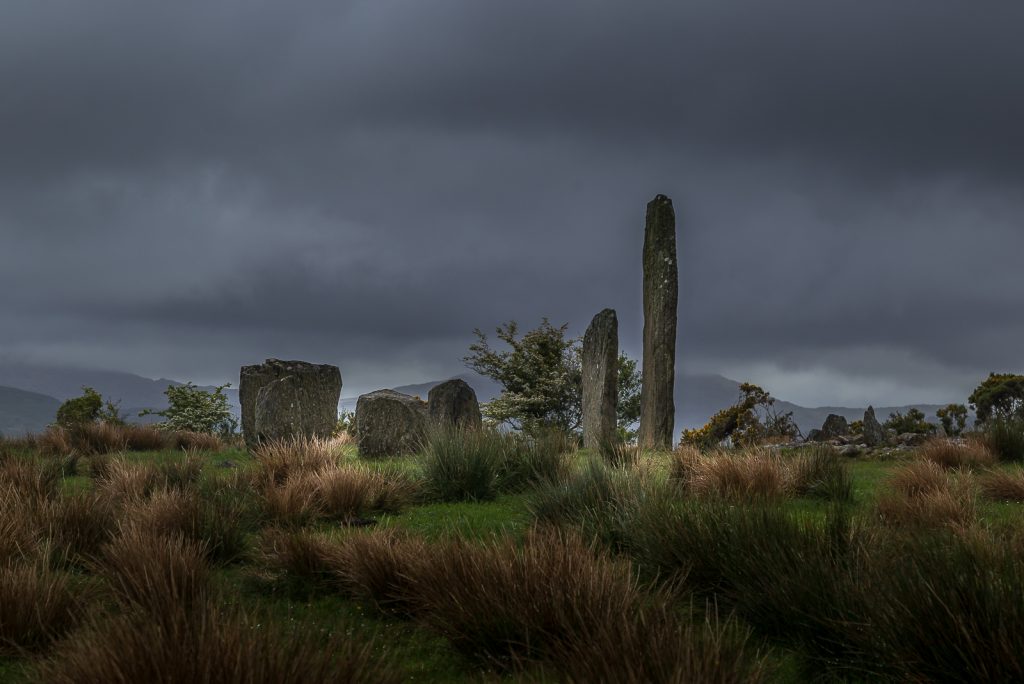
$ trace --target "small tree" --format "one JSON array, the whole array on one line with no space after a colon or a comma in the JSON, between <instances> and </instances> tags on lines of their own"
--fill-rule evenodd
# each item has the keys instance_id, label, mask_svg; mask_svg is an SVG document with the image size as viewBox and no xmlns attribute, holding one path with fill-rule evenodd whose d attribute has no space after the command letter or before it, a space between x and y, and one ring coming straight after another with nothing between
<instances>
[{"instance_id":1,"label":"small tree","mask_svg":"<svg viewBox=\"0 0 1024 684\"><path fill-rule=\"evenodd\" d=\"M505 351L491 348L488 337L478 329L474 330L477 340L471 347L464 361L469 368L500 383L503 389L501 396L481 406L482 413L491 420L528 431L551 428L573 431L579 428L581 420L582 356L581 339L566 337L567 324L555 327L545 317L539 327L520 335L517 322L511 321L496 328L496 337L508 347ZM618 359L617 421L621 431L626 435L639 418L640 376L636 361L621 352Z\"/></svg>"},{"instance_id":2,"label":"small tree","mask_svg":"<svg viewBox=\"0 0 1024 684\"><path fill-rule=\"evenodd\" d=\"M202 390L190 382L180 386L168 386L165 394L168 398L169 407L162 411L144 410L140 415L158 415L167 419L159 426L166 429L207 433L218 433L224 436L229 436L237 430L237 421L230 411L227 397L223 390L231 384L220 385L214 388L213 392Z\"/></svg>"},{"instance_id":3,"label":"small tree","mask_svg":"<svg viewBox=\"0 0 1024 684\"><path fill-rule=\"evenodd\" d=\"M990 373L989 377L978 386L969 397L970 406L975 410L977 423L982 424L986 423L993 419L1024 418L1024 375Z\"/></svg>"},{"instance_id":4,"label":"small tree","mask_svg":"<svg viewBox=\"0 0 1024 684\"><path fill-rule=\"evenodd\" d=\"M891 413L888 419L883 425L884 428L892 430L899 434L909 433L918 434L928 434L935 431L935 426L927 422L925 414L917 408L910 408L905 416L899 411Z\"/></svg>"},{"instance_id":5,"label":"small tree","mask_svg":"<svg viewBox=\"0 0 1024 684\"><path fill-rule=\"evenodd\" d=\"M944 431L947 435L954 436L961 435L966 427L966 422L968 415L968 411L967 407L961 404L950 404L945 407L937 409L936 414Z\"/></svg>"},{"instance_id":6,"label":"small tree","mask_svg":"<svg viewBox=\"0 0 1024 684\"><path fill-rule=\"evenodd\" d=\"M69 399L62 403L57 410L56 419L56 424L65 428L71 428L98 421L103 407L103 400L101 395L94 389L90 387L82 387L83 392L81 396Z\"/></svg>"}]
</instances>

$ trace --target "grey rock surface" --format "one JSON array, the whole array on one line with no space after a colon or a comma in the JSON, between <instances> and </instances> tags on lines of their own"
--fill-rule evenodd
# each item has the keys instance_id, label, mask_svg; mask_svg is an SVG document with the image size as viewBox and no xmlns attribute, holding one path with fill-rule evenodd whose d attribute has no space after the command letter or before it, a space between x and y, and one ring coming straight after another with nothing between
<instances>
[{"instance_id":1,"label":"grey rock surface","mask_svg":"<svg viewBox=\"0 0 1024 684\"><path fill-rule=\"evenodd\" d=\"M604 309L594 317L583 338L582 353L582 386L581 391L583 443L585 448L604 450L612 447L617 440L618 331L617 318L614 309Z\"/></svg>"},{"instance_id":2,"label":"grey rock surface","mask_svg":"<svg viewBox=\"0 0 1024 684\"><path fill-rule=\"evenodd\" d=\"M450 426L466 429L480 429L482 425L482 419L479 405L475 391L464 380L456 378L441 383L432 388L428 394L428 412L431 424L437 426Z\"/></svg>"},{"instance_id":3,"label":"grey rock surface","mask_svg":"<svg viewBox=\"0 0 1024 684\"><path fill-rule=\"evenodd\" d=\"M863 435L864 443L871 447L880 446L886 444L887 440L886 432L876 418L873 407L870 405L864 414L863 421Z\"/></svg>"},{"instance_id":4,"label":"grey rock surface","mask_svg":"<svg viewBox=\"0 0 1024 684\"><path fill-rule=\"evenodd\" d=\"M839 437L845 436L849 434L849 425L846 419L842 416L835 414L829 414L823 424L821 430L824 439L833 439Z\"/></svg>"},{"instance_id":5,"label":"grey rock surface","mask_svg":"<svg viewBox=\"0 0 1024 684\"><path fill-rule=\"evenodd\" d=\"M326 437L332 433L337 423L337 408L342 386L341 374L336 366L298 361L287 361L268 359L265 363L242 367L240 372L239 395L242 428L247 447L251 449L259 443L261 431L265 435L279 437L307 436ZM269 393L263 392L269 385L289 377L287 382L276 385Z\"/></svg>"},{"instance_id":6,"label":"grey rock surface","mask_svg":"<svg viewBox=\"0 0 1024 684\"><path fill-rule=\"evenodd\" d=\"M414 397L391 390L381 390L358 397L355 415L357 440L360 456L374 457L403 455L417 451L425 440L428 422L428 404Z\"/></svg>"},{"instance_id":7,"label":"grey rock surface","mask_svg":"<svg viewBox=\"0 0 1024 684\"><path fill-rule=\"evenodd\" d=\"M673 446L674 412L675 345L677 329L678 273L676 246L675 216L672 202L667 196L659 194L647 206L643 259L643 312L644 316L641 403L638 442L642 447L669 449Z\"/></svg>"}]
</instances>

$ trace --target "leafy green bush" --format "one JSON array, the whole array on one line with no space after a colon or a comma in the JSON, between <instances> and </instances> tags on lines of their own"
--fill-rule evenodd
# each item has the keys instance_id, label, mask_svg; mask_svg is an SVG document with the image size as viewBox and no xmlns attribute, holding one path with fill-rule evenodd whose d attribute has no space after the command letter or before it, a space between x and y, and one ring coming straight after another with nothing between
<instances>
[{"instance_id":1,"label":"leafy green bush","mask_svg":"<svg viewBox=\"0 0 1024 684\"><path fill-rule=\"evenodd\" d=\"M168 399L169 407L163 411L144 411L139 415L159 415L166 419L162 426L166 429L185 432L208 433L218 433L224 436L229 436L237 430L237 421L230 412L227 396L224 391L230 384L218 386L211 392L200 389L190 382L184 385L169 386L165 392Z\"/></svg>"},{"instance_id":2,"label":"leafy green bush","mask_svg":"<svg viewBox=\"0 0 1024 684\"><path fill-rule=\"evenodd\" d=\"M883 425L884 428L895 431L898 434L910 433L917 434L929 434L935 431L935 426L927 422L924 413L918 409L914 408L910 408L904 416L899 410L891 414L888 419Z\"/></svg>"}]
</instances>

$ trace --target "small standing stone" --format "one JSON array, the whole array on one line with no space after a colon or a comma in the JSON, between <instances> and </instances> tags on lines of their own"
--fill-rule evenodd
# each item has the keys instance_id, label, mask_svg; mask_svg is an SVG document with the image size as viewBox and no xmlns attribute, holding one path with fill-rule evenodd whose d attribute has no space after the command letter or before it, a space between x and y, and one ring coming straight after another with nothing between
<instances>
[{"instance_id":1,"label":"small standing stone","mask_svg":"<svg viewBox=\"0 0 1024 684\"><path fill-rule=\"evenodd\" d=\"M827 440L849 435L849 426L845 417L835 414L829 414L823 424L821 431L823 439Z\"/></svg>"},{"instance_id":2,"label":"small standing stone","mask_svg":"<svg viewBox=\"0 0 1024 684\"><path fill-rule=\"evenodd\" d=\"M611 309L605 309L594 317L584 336L582 351L582 417L583 443L585 448L604 450L610 448L617 440L617 419L618 341L616 312Z\"/></svg>"},{"instance_id":3,"label":"small standing stone","mask_svg":"<svg viewBox=\"0 0 1024 684\"><path fill-rule=\"evenodd\" d=\"M438 426L452 426L464 429L474 430L482 428L482 418L476 394L472 387L462 379L454 378L438 384L429 391L428 398L428 411L432 424Z\"/></svg>"},{"instance_id":4,"label":"small standing stone","mask_svg":"<svg viewBox=\"0 0 1024 684\"><path fill-rule=\"evenodd\" d=\"M675 352L677 323L678 279L676 248L675 216L672 202L667 196L659 194L647 206L643 260L643 310L644 316L641 403L638 442L642 447L668 449L672 447L674 423L674 406Z\"/></svg>"},{"instance_id":5,"label":"small standing stone","mask_svg":"<svg viewBox=\"0 0 1024 684\"><path fill-rule=\"evenodd\" d=\"M360 396L357 401L355 416L356 432L360 455L369 457L396 456L415 452L421 447L426 437L427 419L427 403L417 398L393 390L385 389Z\"/></svg>"},{"instance_id":6,"label":"small standing stone","mask_svg":"<svg viewBox=\"0 0 1024 684\"><path fill-rule=\"evenodd\" d=\"M883 445L887 442L887 438L885 430L877 420L873 407L869 406L864 415L863 421L863 437L864 443L871 447L875 447Z\"/></svg>"},{"instance_id":7,"label":"small standing stone","mask_svg":"<svg viewBox=\"0 0 1024 684\"><path fill-rule=\"evenodd\" d=\"M247 447L254 448L259 442L261 429L265 435L273 434L279 437L305 436L329 437L336 426L338 404L342 386L341 374L336 366L303 362L268 359L265 363L242 367L240 372L239 395L242 428ZM262 422L257 426L257 416L261 393L267 386L285 378L292 378L263 396Z\"/></svg>"}]
</instances>

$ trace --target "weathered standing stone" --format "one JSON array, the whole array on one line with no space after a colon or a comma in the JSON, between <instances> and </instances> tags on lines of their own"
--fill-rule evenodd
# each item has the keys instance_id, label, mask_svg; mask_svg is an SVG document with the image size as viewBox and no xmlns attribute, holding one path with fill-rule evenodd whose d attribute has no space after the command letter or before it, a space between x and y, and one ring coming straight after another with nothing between
<instances>
[{"instance_id":1,"label":"weathered standing stone","mask_svg":"<svg viewBox=\"0 0 1024 684\"><path fill-rule=\"evenodd\" d=\"M387 388L358 397L355 414L356 432L360 455L369 457L401 455L414 452L420 448L426 435L427 423L427 403L417 398Z\"/></svg>"},{"instance_id":2,"label":"weathered standing stone","mask_svg":"<svg viewBox=\"0 0 1024 684\"><path fill-rule=\"evenodd\" d=\"M887 442L887 438L885 430L877 420L873 407L869 406L864 415L863 421L863 427L864 443L870 447L874 447L883 445Z\"/></svg>"},{"instance_id":3,"label":"weathered standing stone","mask_svg":"<svg viewBox=\"0 0 1024 684\"><path fill-rule=\"evenodd\" d=\"M337 424L337 408L342 386L341 374L336 366L303 362L268 359L265 363L241 367L239 393L242 428L247 447L252 448L258 444L260 430L284 437L297 436L329 436ZM257 408L261 391L272 383L285 378L294 378L288 382L280 385L271 394L264 396L263 425L257 426Z\"/></svg>"},{"instance_id":4,"label":"weathered standing stone","mask_svg":"<svg viewBox=\"0 0 1024 684\"><path fill-rule=\"evenodd\" d=\"M463 379L455 378L441 383L432 388L428 394L428 413L432 424L438 426L453 426L465 429L480 429L483 425L478 401L474 390Z\"/></svg>"},{"instance_id":5,"label":"weathered standing stone","mask_svg":"<svg viewBox=\"0 0 1024 684\"><path fill-rule=\"evenodd\" d=\"M583 338L582 355L582 426L584 447L603 450L612 446L617 438L616 410L617 404L618 349L617 318L614 309L605 309L594 317Z\"/></svg>"},{"instance_id":6,"label":"weathered standing stone","mask_svg":"<svg viewBox=\"0 0 1024 684\"><path fill-rule=\"evenodd\" d=\"M823 424L821 429L821 433L824 439L827 440L847 435L849 434L849 426L845 417L835 414L829 414Z\"/></svg>"},{"instance_id":7,"label":"weathered standing stone","mask_svg":"<svg viewBox=\"0 0 1024 684\"><path fill-rule=\"evenodd\" d=\"M671 448L673 442L675 353L677 319L678 279L674 209L670 198L659 194L647 206L643 261L643 309L644 317L641 404L638 440L640 445L649 448Z\"/></svg>"},{"instance_id":8,"label":"weathered standing stone","mask_svg":"<svg viewBox=\"0 0 1024 684\"><path fill-rule=\"evenodd\" d=\"M821 429L811 429L808 433L805 439L806 442L817 442L824 441Z\"/></svg>"}]
</instances>

